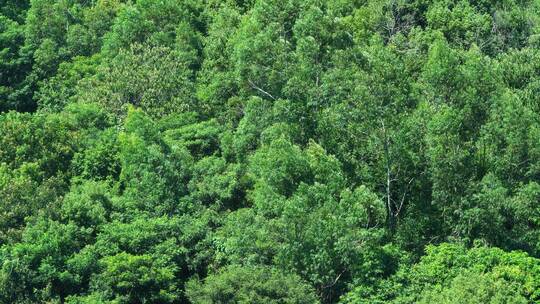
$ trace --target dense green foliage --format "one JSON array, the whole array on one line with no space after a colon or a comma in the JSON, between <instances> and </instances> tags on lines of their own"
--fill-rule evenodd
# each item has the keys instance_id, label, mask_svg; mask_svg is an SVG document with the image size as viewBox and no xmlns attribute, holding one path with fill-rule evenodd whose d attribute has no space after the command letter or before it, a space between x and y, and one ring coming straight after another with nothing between
<instances>
[{"instance_id":1,"label":"dense green foliage","mask_svg":"<svg viewBox=\"0 0 540 304\"><path fill-rule=\"evenodd\" d=\"M456 303L540 303L540 0L331 0L0 0L0 303L127 303Z\"/></svg>"}]
</instances>

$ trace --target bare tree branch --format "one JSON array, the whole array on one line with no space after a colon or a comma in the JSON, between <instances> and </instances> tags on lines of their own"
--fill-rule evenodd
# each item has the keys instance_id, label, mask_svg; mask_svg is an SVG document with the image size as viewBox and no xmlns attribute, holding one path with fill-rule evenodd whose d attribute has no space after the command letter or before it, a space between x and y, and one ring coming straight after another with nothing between
<instances>
[{"instance_id":1,"label":"bare tree branch","mask_svg":"<svg viewBox=\"0 0 540 304\"><path fill-rule=\"evenodd\" d=\"M271 98L272 100L276 100L276 98L269 93L264 90L263 89L259 87L249 79L248 78L248 82L252 88L257 90L258 91Z\"/></svg>"}]
</instances>

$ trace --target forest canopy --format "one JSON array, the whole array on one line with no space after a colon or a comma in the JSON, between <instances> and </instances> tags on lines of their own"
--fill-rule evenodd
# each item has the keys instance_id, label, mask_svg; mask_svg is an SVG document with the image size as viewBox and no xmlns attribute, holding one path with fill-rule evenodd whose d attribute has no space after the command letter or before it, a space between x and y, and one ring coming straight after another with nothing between
<instances>
[{"instance_id":1,"label":"forest canopy","mask_svg":"<svg viewBox=\"0 0 540 304\"><path fill-rule=\"evenodd\" d=\"M322 303L442 303L540 303L540 0L0 0L0 303L132 304L155 303Z\"/></svg>"}]
</instances>

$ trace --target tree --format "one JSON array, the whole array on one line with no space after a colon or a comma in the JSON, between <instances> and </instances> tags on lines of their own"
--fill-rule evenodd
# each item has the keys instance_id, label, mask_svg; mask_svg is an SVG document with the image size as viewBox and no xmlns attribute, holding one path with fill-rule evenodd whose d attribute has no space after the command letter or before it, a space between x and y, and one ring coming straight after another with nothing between
<instances>
[{"instance_id":1,"label":"tree","mask_svg":"<svg viewBox=\"0 0 540 304\"><path fill-rule=\"evenodd\" d=\"M346 287L348 282L367 283L373 278L386 275L392 272L394 253L391 247L381 246L383 232L385 208L381 201L372 193L363 186L352 190L346 189L340 163L333 157L329 155L319 146L313 143L304 151L293 145L281 136L266 144L252 157L250 170L255 178L254 190L249 194L253 204L252 210L239 210L229 215L229 219L221 231L219 239L223 252L224 258L232 263L269 263L283 269L293 270L314 287L323 302L332 302Z\"/></svg>"},{"instance_id":2,"label":"tree","mask_svg":"<svg viewBox=\"0 0 540 304\"><path fill-rule=\"evenodd\" d=\"M218 272L207 277L203 282L197 281L190 281L187 288L187 293L190 300L194 303L294 303L303 303L310 304L318 302L313 290L296 275L285 273L276 269L265 267L244 267L232 265Z\"/></svg>"},{"instance_id":3,"label":"tree","mask_svg":"<svg viewBox=\"0 0 540 304\"><path fill-rule=\"evenodd\" d=\"M97 68L100 60L97 55L92 57L77 57L69 62L62 62L54 76L53 76L41 83L39 90L35 93L35 97L39 109L48 112L57 112L62 110L67 104L76 102L74 97L77 93L77 86L80 81L97 73Z\"/></svg>"},{"instance_id":4,"label":"tree","mask_svg":"<svg viewBox=\"0 0 540 304\"><path fill-rule=\"evenodd\" d=\"M68 295L78 290L81 286L76 272L72 272L69 261L75 254L83 248L88 239L89 235L86 231L79 229L75 224L64 224L54 221L41 218L34 222L23 234L22 242L8 247L3 247L0 254L3 262L0 272L0 298L3 302L14 303L61 301Z\"/></svg>"},{"instance_id":5,"label":"tree","mask_svg":"<svg viewBox=\"0 0 540 304\"><path fill-rule=\"evenodd\" d=\"M438 246L427 246L426 255L416 264L412 266L408 265L398 271L394 277L387 281L383 281L378 289L365 293L365 289L359 288L344 298L345 302L350 302L356 299L368 299L367 303L430 303L435 300L444 303L452 303L456 301L466 303L525 303L537 301L539 286L537 282L539 260L529 256L522 252L505 252L500 249L479 246L468 249L462 245L444 243ZM495 288L500 286L505 288Z\"/></svg>"},{"instance_id":6,"label":"tree","mask_svg":"<svg viewBox=\"0 0 540 304\"><path fill-rule=\"evenodd\" d=\"M157 265L150 256L146 255L135 256L125 253L120 253L116 255L104 258L100 261L105 269L94 282L98 287L99 292L104 294L112 300L119 303L149 302L172 303L177 297L173 282L174 277L174 273L173 269Z\"/></svg>"},{"instance_id":7,"label":"tree","mask_svg":"<svg viewBox=\"0 0 540 304\"><path fill-rule=\"evenodd\" d=\"M520 292L518 284L508 282L504 279L488 274L467 273L459 275L452 280L449 287L442 289L436 289L432 291L424 293L419 303L494 303L527 303L526 299Z\"/></svg>"},{"instance_id":8,"label":"tree","mask_svg":"<svg viewBox=\"0 0 540 304\"><path fill-rule=\"evenodd\" d=\"M192 73L187 63L178 57L175 51L167 47L135 44L127 50L121 50L116 56L102 64L98 69L96 75L79 82L78 91L75 98L81 101L92 102L98 102L119 117L124 117L127 110L128 105L138 106L153 117L158 118L171 113L195 110L194 88L191 78Z\"/></svg>"},{"instance_id":9,"label":"tree","mask_svg":"<svg viewBox=\"0 0 540 304\"><path fill-rule=\"evenodd\" d=\"M186 206L178 206L179 199L186 194L186 186L192 161L191 156L184 147L170 146L164 141L160 132L154 126L154 122L140 110L131 107L125 120L125 131L119 135L119 159L121 167L120 178L126 205L126 213L130 209L135 212L144 211L159 215L181 213Z\"/></svg>"},{"instance_id":10,"label":"tree","mask_svg":"<svg viewBox=\"0 0 540 304\"><path fill-rule=\"evenodd\" d=\"M20 53L24 44L24 26L0 13L0 67L1 71L0 76L0 113L10 110L31 110L32 106L27 99L22 96L25 92L24 85L25 72L29 71L29 58Z\"/></svg>"}]
</instances>

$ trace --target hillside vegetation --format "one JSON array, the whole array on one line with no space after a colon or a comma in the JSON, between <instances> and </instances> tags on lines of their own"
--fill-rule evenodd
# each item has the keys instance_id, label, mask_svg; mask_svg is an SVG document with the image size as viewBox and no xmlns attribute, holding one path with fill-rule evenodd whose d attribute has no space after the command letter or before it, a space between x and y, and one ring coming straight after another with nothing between
<instances>
[{"instance_id":1,"label":"hillside vegetation","mask_svg":"<svg viewBox=\"0 0 540 304\"><path fill-rule=\"evenodd\" d=\"M540 0L0 0L0 304L61 303L72 304L227 303L324 304L333 303L400 304L413 303L468 304L540 303Z\"/></svg>"}]
</instances>

